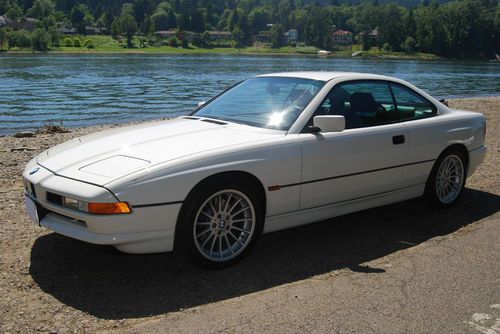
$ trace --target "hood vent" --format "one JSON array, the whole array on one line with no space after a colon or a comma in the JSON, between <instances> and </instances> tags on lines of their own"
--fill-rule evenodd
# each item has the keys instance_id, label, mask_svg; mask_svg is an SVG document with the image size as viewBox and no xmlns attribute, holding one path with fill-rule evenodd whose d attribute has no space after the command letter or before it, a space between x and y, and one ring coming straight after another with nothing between
<instances>
[{"instance_id":1,"label":"hood vent","mask_svg":"<svg viewBox=\"0 0 500 334\"><path fill-rule=\"evenodd\" d=\"M221 121L214 120L210 119L202 119L203 122L214 123L212 124L223 125L227 125L228 123Z\"/></svg>"},{"instance_id":2,"label":"hood vent","mask_svg":"<svg viewBox=\"0 0 500 334\"><path fill-rule=\"evenodd\" d=\"M199 120L199 118L190 116L186 116L182 118L184 119L195 120Z\"/></svg>"}]
</instances>

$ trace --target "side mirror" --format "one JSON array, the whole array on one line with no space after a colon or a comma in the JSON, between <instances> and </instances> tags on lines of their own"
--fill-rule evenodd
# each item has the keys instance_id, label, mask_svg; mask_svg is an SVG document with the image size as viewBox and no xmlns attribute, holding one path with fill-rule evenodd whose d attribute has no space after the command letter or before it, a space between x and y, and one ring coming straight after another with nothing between
<instances>
[{"instance_id":1,"label":"side mirror","mask_svg":"<svg viewBox=\"0 0 500 334\"><path fill-rule=\"evenodd\" d=\"M340 115L322 115L318 116L315 116L313 120L314 127L319 128L321 132L327 133L328 132L342 132L345 128L345 117Z\"/></svg>"},{"instance_id":2,"label":"side mirror","mask_svg":"<svg viewBox=\"0 0 500 334\"><path fill-rule=\"evenodd\" d=\"M198 108L202 106L207 102L205 101L201 101L203 102L199 102L197 105Z\"/></svg>"}]
</instances>

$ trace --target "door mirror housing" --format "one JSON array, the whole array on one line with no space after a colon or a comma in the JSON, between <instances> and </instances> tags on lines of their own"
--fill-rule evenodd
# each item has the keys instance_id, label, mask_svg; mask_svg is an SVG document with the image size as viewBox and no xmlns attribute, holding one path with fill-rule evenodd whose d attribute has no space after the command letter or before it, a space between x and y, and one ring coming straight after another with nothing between
<instances>
[{"instance_id":1,"label":"door mirror housing","mask_svg":"<svg viewBox=\"0 0 500 334\"><path fill-rule=\"evenodd\" d=\"M206 101L202 101L198 103L197 106L198 108L202 106L206 103Z\"/></svg>"},{"instance_id":2,"label":"door mirror housing","mask_svg":"<svg viewBox=\"0 0 500 334\"><path fill-rule=\"evenodd\" d=\"M342 132L345 128L345 117L340 115L322 115L318 116L314 116L313 121L314 127L319 128L321 132L325 133L330 132Z\"/></svg>"}]
</instances>

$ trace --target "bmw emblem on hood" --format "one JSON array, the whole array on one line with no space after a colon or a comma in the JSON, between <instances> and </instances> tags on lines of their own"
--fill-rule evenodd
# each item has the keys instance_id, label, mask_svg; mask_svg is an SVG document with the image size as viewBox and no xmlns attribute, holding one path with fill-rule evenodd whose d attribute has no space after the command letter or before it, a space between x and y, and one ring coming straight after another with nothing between
<instances>
[{"instance_id":1,"label":"bmw emblem on hood","mask_svg":"<svg viewBox=\"0 0 500 334\"><path fill-rule=\"evenodd\" d=\"M34 168L29 174L30 175L32 175L36 173L40 168L38 167Z\"/></svg>"}]
</instances>

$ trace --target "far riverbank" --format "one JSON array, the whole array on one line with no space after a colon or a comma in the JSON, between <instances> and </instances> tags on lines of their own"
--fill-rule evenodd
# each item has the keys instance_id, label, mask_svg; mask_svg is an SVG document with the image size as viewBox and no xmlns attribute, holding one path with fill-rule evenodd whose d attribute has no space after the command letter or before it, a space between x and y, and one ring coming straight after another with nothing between
<instances>
[{"instance_id":1,"label":"far riverbank","mask_svg":"<svg viewBox=\"0 0 500 334\"><path fill-rule=\"evenodd\" d=\"M238 48L229 45L222 47L198 47L191 44L188 48L167 46L154 46L126 48L123 43L109 36L95 35L87 35L85 36L76 36L82 41L82 46L78 47L72 46L66 46L54 47L46 52L42 52L34 51L29 48L14 48L2 53L7 54L46 53L51 54L56 53L69 54L179 54L210 54L233 55L265 55L288 56L297 56L301 55L312 56L317 56L320 49L310 46L285 46L277 48L272 48L265 44L257 46ZM351 48L328 52L321 52L320 57L339 57L343 58L348 57L360 57L396 59L429 60L441 59L437 56L432 54L419 52L411 53L387 51L374 48L368 51L361 51L360 45L355 45ZM92 48L84 47L84 42L90 40ZM134 45L140 45L139 41L135 40Z\"/></svg>"}]
</instances>

